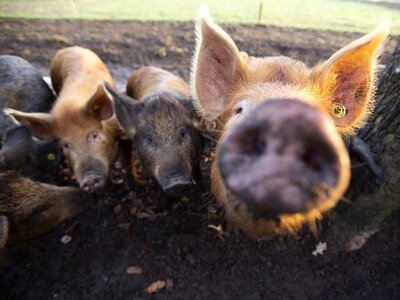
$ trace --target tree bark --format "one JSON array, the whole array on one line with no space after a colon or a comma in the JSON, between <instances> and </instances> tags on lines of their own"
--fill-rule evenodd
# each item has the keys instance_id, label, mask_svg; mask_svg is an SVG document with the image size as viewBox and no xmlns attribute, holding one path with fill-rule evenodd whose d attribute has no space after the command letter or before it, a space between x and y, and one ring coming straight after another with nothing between
<instances>
[{"instance_id":1,"label":"tree bark","mask_svg":"<svg viewBox=\"0 0 400 300\"><path fill-rule=\"evenodd\" d=\"M390 64L386 67L379 83L376 106L375 110L368 124L360 131L359 135L369 146L377 164L383 169L385 178L381 181L375 178L365 167L353 166L351 187L344 200L335 211L334 219L328 233L333 240L338 249L354 250L361 247L370 236L386 226L390 225L399 217L400 205L400 41L399 41Z\"/></svg>"}]
</instances>

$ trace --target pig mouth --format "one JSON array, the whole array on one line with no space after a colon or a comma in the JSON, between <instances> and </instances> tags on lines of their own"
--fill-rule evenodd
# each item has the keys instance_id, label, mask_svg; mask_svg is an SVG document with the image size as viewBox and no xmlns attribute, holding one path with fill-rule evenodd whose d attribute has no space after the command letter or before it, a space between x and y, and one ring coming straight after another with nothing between
<instances>
[{"instance_id":1,"label":"pig mouth","mask_svg":"<svg viewBox=\"0 0 400 300\"><path fill-rule=\"evenodd\" d=\"M304 213L316 208L323 207L326 202L337 196L336 190L341 180L341 173L346 166L341 158L348 153L342 153L341 145L336 145L338 139L332 138L332 134L338 136L333 125L326 126L324 116L309 105L293 100L278 100L266 104L224 135L217 153L217 161L221 176L228 191L239 199L255 217L269 218L284 214ZM271 108L275 111L285 111L281 117L270 113Z\"/></svg>"}]
</instances>

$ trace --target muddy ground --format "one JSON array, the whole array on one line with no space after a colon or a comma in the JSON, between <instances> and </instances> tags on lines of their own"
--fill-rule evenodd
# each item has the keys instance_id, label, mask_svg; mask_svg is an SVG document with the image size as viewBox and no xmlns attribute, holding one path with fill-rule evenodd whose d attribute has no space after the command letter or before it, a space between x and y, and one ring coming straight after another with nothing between
<instances>
[{"instance_id":1,"label":"muddy ground","mask_svg":"<svg viewBox=\"0 0 400 300\"><path fill-rule=\"evenodd\" d=\"M206 189L194 191L189 197L164 203L157 202L158 190L149 180L145 185L141 182L129 187L126 179L115 178L105 192L96 196L96 203L86 212L65 223L53 232L24 248L10 250L0 269L0 299L254 299L400 299L400 222L374 236L361 250L349 253L334 251L330 247L331 241L323 239L324 233L340 214L333 213L320 224L321 231L319 239L306 230L297 238L277 239L266 242L257 242L234 230L226 223L222 212L208 192L209 181L208 170L209 162L203 161ZM91 48L103 59L111 70L120 90L124 90L124 84L131 71L142 65L150 64L162 67L188 78L191 55L194 43L193 24L187 23L69 21L40 21L0 20L0 54L14 54L28 59L46 76L51 58L58 49L74 44ZM224 26L241 48L253 55L288 55L313 64L328 57L337 49L361 34L341 33L246 25L238 26ZM145 290L150 284L159 280L165 281L166 286L151 296ZM313 256L312 252L319 241L326 242L328 247L324 255ZM383 62L387 62L396 42L392 39L385 50ZM141 274L127 274L127 267L136 266L141 267ZM63 244L60 239L67 233L73 238L69 243ZM222 226L223 234L214 229L209 225Z\"/></svg>"}]
</instances>

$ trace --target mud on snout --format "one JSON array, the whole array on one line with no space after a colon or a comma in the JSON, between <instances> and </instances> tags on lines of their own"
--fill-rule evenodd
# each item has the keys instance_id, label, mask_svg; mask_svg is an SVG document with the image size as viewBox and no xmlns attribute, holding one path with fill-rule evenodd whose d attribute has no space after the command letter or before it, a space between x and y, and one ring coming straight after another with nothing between
<instances>
[{"instance_id":1,"label":"mud on snout","mask_svg":"<svg viewBox=\"0 0 400 300\"><path fill-rule=\"evenodd\" d=\"M223 136L217 155L218 166L225 186L232 195L247 207L247 211L254 217L266 219L289 214L306 213L313 209L324 211L331 208L342 196L348 185L350 169L348 155L344 145L329 115L310 105L297 100L285 99L268 100L261 104L240 123L232 128Z\"/></svg>"}]
</instances>

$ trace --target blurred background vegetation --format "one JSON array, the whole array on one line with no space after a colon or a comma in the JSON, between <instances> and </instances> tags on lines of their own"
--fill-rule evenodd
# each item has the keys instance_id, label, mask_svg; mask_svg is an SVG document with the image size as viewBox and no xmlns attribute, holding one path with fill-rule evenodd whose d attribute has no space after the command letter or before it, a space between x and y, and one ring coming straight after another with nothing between
<instances>
[{"instance_id":1,"label":"blurred background vegetation","mask_svg":"<svg viewBox=\"0 0 400 300\"><path fill-rule=\"evenodd\" d=\"M117 20L167 20L190 21L195 19L199 6L203 3L208 4L211 13L217 21L228 23L253 23L301 28L309 28L327 30L367 32L377 25L382 18L390 18L392 22L392 33L400 34L400 0L272 0L177 0L173 1L167 0L36 0L0 0L0 18L40 18L63 19L94 19Z\"/></svg>"}]
</instances>

